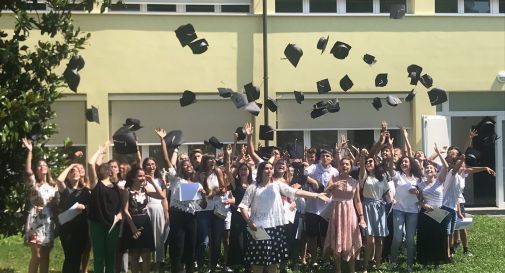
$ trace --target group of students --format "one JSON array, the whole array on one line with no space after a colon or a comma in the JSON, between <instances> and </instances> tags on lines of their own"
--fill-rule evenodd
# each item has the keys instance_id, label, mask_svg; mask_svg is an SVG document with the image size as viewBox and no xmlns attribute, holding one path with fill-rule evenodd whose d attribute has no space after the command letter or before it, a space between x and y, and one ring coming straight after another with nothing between
<instances>
[{"instance_id":1,"label":"group of students","mask_svg":"<svg viewBox=\"0 0 505 273\"><path fill-rule=\"evenodd\" d=\"M285 271L309 261L315 264L323 258L333 257L336 272L341 272L341 261L347 262L350 272L355 272L355 261L364 247L364 271L380 266L384 257L389 257L389 270L396 270L401 243L405 244L407 252L407 270L411 272L415 259L419 264L436 266L451 261L457 240L453 240L456 218L464 215L463 184L468 173L485 171L495 176L491 168L465 166L465 157L457 147L441 149L435 146L435 153L427 159L422 151L412 152L408 140L407 131L403 130L405 149L396 148L383 121L380 139L369 149L357 149L342 138L336 143L334 151L323 149L305 149L303 154L285 152L273 146L266 155L255 150L252 139L254 131L250 122L244 125L247 143L239 147L235 133L235 143L224 146L223 155L203 154L201 150L194 150L187 154L180 154L177 148L168 148L165 142L166 130L158 128L154 131L160 138L164 162L159 166L152 157L141 160L140 152L133 166L113 160L101 163L109 148L109 141L102 145L88 160L88 171L80 164L71 164L54 180L45 160L38 160L32 170L32 142L28 139L21 139L27 151L26 174L31 206L26 224L25 241L31 248L32 254L28 273L48 272L49 256L55 237L59 235L65 256L62 272L85 272L91 247L93 251L94 273L127 271L129 264L132 272L162 271L161 263L169 256L170 272L218 271L231 272L245 268L255 273ZM197 198L180 198L187 186L197 189ZM442 209L447 215L437 221L428 212ZM465 253L468 249L466 232L461 231ZM469 131L468 144L475 136L475 131ZM258 233L263 233L261 240L254 239ZM222 258L223 267L217 265Z\"/></svg>"}]
</instances>

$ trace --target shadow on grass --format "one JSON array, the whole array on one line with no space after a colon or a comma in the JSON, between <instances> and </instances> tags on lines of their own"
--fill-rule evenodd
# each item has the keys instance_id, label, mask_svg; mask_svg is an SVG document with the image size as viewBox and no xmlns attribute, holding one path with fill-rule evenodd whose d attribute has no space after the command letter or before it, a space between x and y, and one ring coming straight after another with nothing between
<instances>
[{"instance_id":1,"label":"shadow on grass","mask_svg":"<svg viewBox=\"0 0 505 273\"><path fill-rule=\"evenodd\" d=\"M0 273L15 273L16 271L12 268L0 268Z\"/></svg>"}]
</instances>

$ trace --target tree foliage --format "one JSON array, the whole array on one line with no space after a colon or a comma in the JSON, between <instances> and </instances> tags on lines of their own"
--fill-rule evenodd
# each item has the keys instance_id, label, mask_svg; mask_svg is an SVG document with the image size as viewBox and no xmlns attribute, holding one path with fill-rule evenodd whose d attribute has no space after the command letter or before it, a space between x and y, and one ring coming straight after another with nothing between
<instances>
[{"instance_id":1,"label":"tree foliage","mask_svg":"<svg viewBox=\"0 0 505 273\"><path fill-rule=\"evenodd\" d=\"M20 142L21 137L29 136L35 139L34 159L45 158L56 175L59 169L69 162L65 149L51 149L45 146L47 141L56 131L56 125L50 121L54 118L53 104L67 87L62 70L66 61L83 49L91 34L83 32L73 23L71 9L74 3L67 0L45 0L50 9L41 13L28 10L38 1L14 0L1 0L0 5L0 18L12 19L12 26L2 26L0 33L0 150L2 154L0 158L0 234L12 234L20 231L24 220L23 212L26 211L25 206L27 193L23 185L23 174L26 152ZM90 12L97 0L84 0L85 8ZM111 2L101 2L104 7ZM69 148L70 142L66 142L65 147Z\"/></svg>"}]
</instances>

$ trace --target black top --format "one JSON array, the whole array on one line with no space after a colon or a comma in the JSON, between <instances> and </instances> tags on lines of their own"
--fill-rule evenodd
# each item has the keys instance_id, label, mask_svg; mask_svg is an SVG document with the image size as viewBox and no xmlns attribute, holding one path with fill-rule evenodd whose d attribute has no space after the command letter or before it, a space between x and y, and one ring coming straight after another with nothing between
<instances>
[{"instance_id":1,"label":"black top","mask_svg":"<svg viewBox=\"0 0 505 273\"><path fill-rule=\"evenodd\" d=\"M60 199L58 208L60 213L66 211L76 203L80 203L87 207L90 201L91 195L89 188L84 188L72 189L67 187L63 192L60 192ZM82 213L77 216L70 221L78 221L82 223L86 223L86 214Z\"/></svg>"},{"instance_id":2,"label":"black top","mask_svg":"<svg viewBox=\"0 0 505 273\"><path fill-rule=\"evenodd\" d=\"M106 186L100 181L99 181L96 186L92 189L90 202L88 208L88 218L93 221L104 225L108 227L111 227L113 223L115 215L119 213L121 208L121 200L119 190L117 185L113 184L110 188Z\"/></svg>"},{"instance_id":3,"label":"black top","mask_svg":"<svg viewBox=\"0 0 505 273\"><path fill-rule=\"evenodd\" d=\"M232 191L231 189L232 194L235 199L235 203L236 204L232 205L232 211L236 211L243 198L245 194L246 189L241 184L239 179L235 179L235 188L232 187Z\"/></svg>"}]
</instances>

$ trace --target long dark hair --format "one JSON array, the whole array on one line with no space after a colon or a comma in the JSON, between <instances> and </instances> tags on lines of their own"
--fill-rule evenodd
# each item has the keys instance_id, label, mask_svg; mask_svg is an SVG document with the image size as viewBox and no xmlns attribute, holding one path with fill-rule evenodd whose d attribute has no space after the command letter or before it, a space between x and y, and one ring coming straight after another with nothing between
<instances>
[{"instance_id":1,"label":"long dark hair","mask_svg":"<svg viewBox=\"0 0 505 273\"><path fill-rule=\"evenodd\" d=\"M246 167L248 170L248 176L247 178L249 186L253 181L252 174L252 170L248 164L244 162L239 164L237 170L237 174L235 178L235 181L240 183L240 168L241 170L242 166L246 166Z\"/></svg>"},{"instance_id":2,"label":"long dark hair","mask_svg":"<svg viewBox=\"0 0 505 273\"><path fill-rule=\"evenodd\" d=\"M383 166L377 162L376 161L372 155L370 155L365 158L365 162L370 159L372 159L374 163L374 168L372 172L372 174L377 180L382 181L383 181L385 172L384 166ZM368 174L368 172L365 166L365 170Z\"/></svg>"},{"instance_id":3,"label":"long dark hair","mask_svg":"<svg viewBox=\"0 0 505 273\"><path fill-rule=\"evenodd\" d=\"M423 174L421 168L415 159L411 157L407 156L403 156L397 163L396 170L400 172L401 173L403 173L403 170L401 169L401 165L404 159L406 158L408 159L410 164L410 168L411 174L415 177L419 179L423 177Z\"/></svg>"},{"instance_id":4,"label":"long dark hair","mask_svg":"<svg viewBox=\"0 0 505 273\"><path fill-rule=\"evenodd\" d=\"M146 166L149 160L151 160L155 163L156 167L155 171L154 172L154 178L161 178L161 173L157 167L158 166L155 159L152 157L148 157L144 159L142 163L142 167L144 170L144 171L146 170Z\"/></svg>"},{"instance_id":5,"label":"long dark hair","mask_svg":"<svg viewBox=\"0 0 505 273\"><path fill-rule=\"evenodd\" d=\"M126 179L125 188L131 188L135 180L137 175L140 170L145 171L140 166L136 165L134 165L130 171L128 173Z\"/></svg>"},{"instance_id":6,"label":"long dark hair","mask_svg":"<svg viewBox=\"0 0 505 273\"><path fill-rule=\"evenodd\" d=\"M191 161L189 160L182 160L177 163L177 172L176 170L177 176L178 176L183 179L190 181L194 181L194 170L192 174L190 174L185 171L184 172L183 166L185 162L189 163L192 167Z\"/></svg>"},{"instance_id":7,"label":"long dark hair","mask_svg":"<svg viewBox=\"0 0 505 273\"><path fill-rule=\"evenodd\" d=\"M263 173L265 169L266 164L268 164L273 165L267 161L264 161L260 163L257 168L256 183L256 184L260 184L262 181Z\"/></svg>"}]
</instances>

